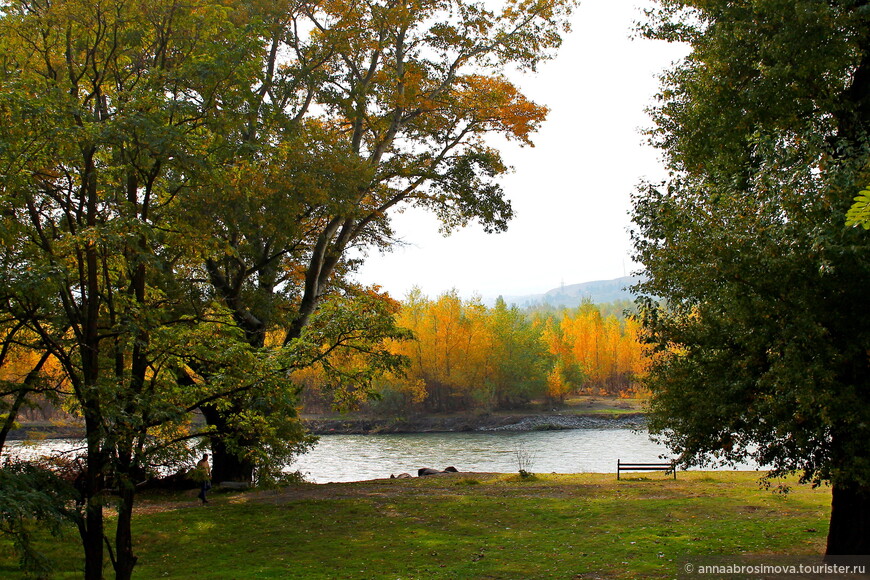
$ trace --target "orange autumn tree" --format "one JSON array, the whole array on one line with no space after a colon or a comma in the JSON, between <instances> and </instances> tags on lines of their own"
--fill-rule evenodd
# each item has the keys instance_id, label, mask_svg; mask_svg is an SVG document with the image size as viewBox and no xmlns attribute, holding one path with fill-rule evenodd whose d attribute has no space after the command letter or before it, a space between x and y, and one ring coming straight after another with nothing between
<instances>
[{"instance_id":1,"label":"orange autumn tree","mask_svg":"<svg viewBox=\"0 0 870 580\"><path fill-rule=\"evenodd\" d=\"M399 325L409 329L414 334L414 340L397 346L397 351L409 358L410 364L405 378L390 385L391 390L412 391L421 385L425 386L425 398L421 400L425 409L431 411L455 411L471 405L481 385L491 373L490 345L491 339L486 323L486 308L478 301L463 301L454 290L444 294L433 301L423 296L419 289L415 289L409 295L398 320ZM415 396L420 401L420 393Z\"/></svg>"},{"instance_id":2,"label":"orange autumn tree","mask_svg":"<svg viewBox=\"0 0 870 580\"><path fill-rule=\"evenodd\" d=\"M319 310L313 324L315 328L322 324L316 320L325 316L338 317L354 322L344 325L344 331L338 336L324 336L320 343L314 343L307 365L294 369L289 380L301 393L303 406L310 412L325 412L329 410L346 411L356 410L372 397L371 383L386 375L399 378L406 376L401 371L407 364L407 360L399 351L402 345L411 339L411 332L395 328L395 318L402 305L376 287L372 288L356 288L342 296L329 296ZM275 340L281 337L281 332L271 333ZM335 326L334 321L329 321L328 326Z\"/></svg>"},{"instance_id":3,"label":"orange autumn tree","mask_svg":"<svg viewBox=\"0 0 870 580\"><path fill-rule=\"evenodd\" d=\"M561 317L551 316L538 323L542 327L541 336L554 362L548 378L549 395L551 399L562 400L572 392L587 392L597 394L626 395L635 393L638 380L646 370L646 359L643 346L638 339L638 322L631 317L621 320L613 315L602 317L600 308L587 302L575 310L561 311Z\"/></svg>"},{"instance_id":4,"label":"orange autumn tree","mask_svg":"<svg viewBox=\"0 0 870 580\"><path fill-rule=\"evenodd\" d=\"M581 368L586 379L585 386L597 385L601 386L605 385L614 373L613 363L618 347L618 321L613 317L602 319L599 310L590 304L583 304L572 317L567 317L562 320L562 328L573 344L572 356L575 363Z\"/></svg>"},{"instance_id":5,"label":"orange autumn tree","mask_svg":"<svg viewBox=\"0 0 870 580\"><path fill-rule=\"evenodd\" d=\"M641 341L641 322L634 316L628 318L623 322L622 337L618 354L618 367L624 375L627 380L619 392L621 396L648 396L648 392L642 383L648 371L651 354L649 347Z\"/></svg>"},{"instance_id":6,"label":"orange autumn tree","mask_svg":"<svg viewBox=\"0 0 870 580\"><path fill-rule=\"evenodd\" d=\"M413 332L414 340L394 344L396 350L411 361L405 376L392 376L382 385L381 394L399 409L414 409L438 412L476 408L488 410L522 405L544 394L548 359L537 329L516 307L508 308L501 298L492 309L485 307L479 299L463 300L453 291L443 294L434 300L425 297L418 288L409 293L404 303L397 323Z\"/></svg>"},{"instance_id":7,"label":"orange autumn tree","mask_svg":"<svg viewBox=\"0 0 870 580\"><path fill-rule=\"evenodd\" d=\"M549 318L544 321L541 330L541 339L545 345L552 361L552 366L546 378L547 390L547 396L550 401L562 403L569 393L577 391L581 385L583 380L582 372L574 360L573 350L574 352L573 338L564 332L563 324L553 318Z\"/></svg>"}]
</instances>

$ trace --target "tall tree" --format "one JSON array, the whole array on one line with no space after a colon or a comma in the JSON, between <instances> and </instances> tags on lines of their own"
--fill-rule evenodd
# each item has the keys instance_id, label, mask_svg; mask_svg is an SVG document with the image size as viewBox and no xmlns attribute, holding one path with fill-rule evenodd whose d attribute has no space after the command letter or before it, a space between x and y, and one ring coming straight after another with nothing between
<instances>
[{"instance_id":1,"label":"tall tree","mask_svg":"<svg viewBox=\"0 0 870 580\"><path fill-rule=\"evenodd\" d=\"M204 307L188 293L196 286L179 284L185 260L202 236L175 218L191 183L198 179L209 145L205 120L235 106L231 86L248 85L259 64L252 56L259 37L248 26L232 22L225 6L200 3L71 2L5 2L0 20L3 49L0 100L4 129L0 143L0 234L3 244L3 315L35 337L31 344L57 361L85 427L84 517L78 520L85 556L85 578L102 578L106 544L118 578L129 578L136 561L132 546L131 523L135 489L156 453L184 435L181 427L200 401L216 399L240 389L268 388L284 365L276 358L261 357L252 348L241 348L227 314L214 304ZM197 360L226 365L232 359L233 366L219 381L178 390L177 370ZM118 499L118 522L113 543L106 538L103 515L108 495L114 492Z\"/></svg>"},{"instance_id":2,"label":"tall tree","mask_svg":"<svg viewBox=\"0 0 870 580\"><path fill-rule=\"evenodd\" d=\"M772 477L799 471L804 482L831 483L833 496L827 555L870 554L870 365L870 313L861 303L870 279L869 240L854 228L845 228L844 216L856 192L868 181L868 131L870 127L870 8L865 0L820 2L764 0L752 2L662 0L643 30L649 37L689 43L691 55L664 76L651 140L664 151L672 175L665 184L643 186L634 199L635 249L650 278L639 286L648 296L643 313L646 338L657 347L648 383L653 393L651 430L660 434L686 464L703 464L714 453L733 462L750 458L770 467Z\"/></svg>"},{"instance_id":3,"label":"tall tree","mask_svg":"<svg viewBox=\"0 0 870 580\"><path fill-rule=\"evenodd\" d=\"M497 151L486 144L485 136L495 133L528 145L547 110L525 98L503 74L507 68L532 69L557 49L573 0L510 1L497 11L465 0L374 0L363 2L281 3L265 16L269 33L264 39L260 78L246 90L246 115L223 127L227 142L221 167L227 178L197 191L202 203L191 207L188 220L200 223L220 244L204 245L203 269L217 297L229 309L253 346L262 347L267 333L281 329L284 347L300 337L322 298L342 289L361 254L393 245L391 215L408 206L424 207L438 215L447 231L476 220L488 231L502 231L513 213L496 179L508 170ZM234 436L223 415L250 407L250 401L240 396L231 407L202 409L215 428L213 444L216 478L251 480L256 466L227 452L222 439ZM256 446L256 437L244 443Z\"/></svg>"},{"instance_id":4,"label":"tall tree","mask_svg":"<svg viewBox=\"0 0 870 580\"><path fill-rule=\"evenodd\" d=\"M524 314L514 305L508 307L503 298L499 296L493 309L489 312L487 325L491 333L491 345L488 354L492 370L487 379L486 383L491 391L489 407L508 408L525 404L542 394L545 389L547 360L545 347L537 330Z\"/></svg>"}]
</instances>

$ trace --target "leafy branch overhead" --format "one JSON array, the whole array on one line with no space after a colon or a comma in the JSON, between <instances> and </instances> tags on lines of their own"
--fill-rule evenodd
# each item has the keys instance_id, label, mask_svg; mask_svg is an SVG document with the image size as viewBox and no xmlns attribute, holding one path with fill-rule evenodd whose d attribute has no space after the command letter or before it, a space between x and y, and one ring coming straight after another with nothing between
<instances>
[{"instance_id":1,"label":"leafy branch overhead","mask_svg":"<svg viewBox=\"0 0 870 580\"><path fill-rule=\"evenodd\" d=\"M870 229L870 185L868 188L861 191L858 196L854 198L854 203L846 214L846 225L849 227L860 226L866 229Z\"/></svg>"}]
</instances>

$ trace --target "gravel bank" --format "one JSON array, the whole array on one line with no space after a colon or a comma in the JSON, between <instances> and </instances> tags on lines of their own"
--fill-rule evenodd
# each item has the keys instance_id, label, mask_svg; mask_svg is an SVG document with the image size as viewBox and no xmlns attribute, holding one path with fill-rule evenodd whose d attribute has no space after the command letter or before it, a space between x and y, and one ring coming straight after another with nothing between
<instances>
[{"instance_id":1,"label":"gravel bank","mask_svg":"<svg viewBox=\"0 0 870 580\"><path fill-rule=\"evenodd\" d=\"M448 417L430 416L408 419L396 419L382 420L353 418L328 420L311 418L305 420L306 425L314 434L361 434L394 433L458 432L481 431L513 431L518 432L544 430L604 428L626 429L646 427L646 420L642 412L616 415L564 415L560 414L546 415L492 415Z\"/></svg>"},{"instance_id":2,"label":"gravel bank","mask_svg":"<svg viewBox=\"0 0 870 580\"><path fill-rule=\"evenodd\" d=\"M305 425L312 433L319 434L425 433L430 432L512 431L517 432L543 430L607 428L622 429L644 428L647 424L643 413L627 413L618 415L590 414L480 415L474 416L424 416L406 419L376 419L352 417L337 419L303 418ZM81 426L41 426L30 426L10 432L7 440L17 440L37 438L71 438L84 436Z\"/></svg>"}]
</instances>

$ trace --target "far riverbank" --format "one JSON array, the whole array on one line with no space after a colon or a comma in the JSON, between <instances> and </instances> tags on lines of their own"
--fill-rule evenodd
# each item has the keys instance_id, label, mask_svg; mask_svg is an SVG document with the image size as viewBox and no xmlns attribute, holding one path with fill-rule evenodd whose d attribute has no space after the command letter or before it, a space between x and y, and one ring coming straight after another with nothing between
<instances>
[{"instance_id":1,"label":"far riverbank","mask_svg":"<svg viewBox=\"0 0 870 580\"><path fill-rule=\"evenodd\" d=\"M308 431L318 435L339 434L438 433L485 431L510 431L519 432L570 429L640 429L646 427L646 416L642 413L626 413L615 415L589 414L534 414L452 415L425 415L409 418L370 418L351 415L323 417L315 416L302 417ZM83 426L75 424L56 425L48 423L30 423L10 432L7 440L46 439L66 439L84 437Z\"/></svg>"},{"instance_id":2,"label":"far riverbank","mask_svg":"<svg viewBox=\"0 0 870 580\"><path fill-rule=\"evenodd\" d=\"M434 433L507 431L520 432L571 429L642 429L646 427L643 399L624 399L604 397L580 396L568 400L557 409L542 408L542 404L532 404L529 409L512 412L436 414L422 414L405 417L375 417L357 413L319 415L315 414L302 414L302 420L308 430L316 435L339 434ZM69 417L61 421L24 422L21 428L10 432L7 440L44 439L63 439L83 437L85 432L79 420Z\"/></svg>"},{"instance_id":3,"label":"far riverbank","mask_svg":"<svg viewBox=\"0 0 870 580\"><path fill-rule=\"evenodd\" d=\"M528 408L508 411L442 414L417 414L404 417L387 418L360 414L303 415L302 417L310 431L318 435L335 434L438 433L487 431L509 431L520 432L571 429L642 429L646 427L645 400L583 395L570 398L555 408L543 402L531 403Z\"/></svg>"},{"instance_id":4,"label":"far riverbank","mask_svg":"<svg viewBox=\"0 0 870 580\"><path fill-rule=\"evenodd\" d=\"M532 414L434 415L422 415L417 417L385 419L348 416L336 418L306 417L304 421L308 429L314 434L375 434L398 433L437 433L487 431L513 431L518 432L572 429L600 429L604 428L625 429L637 429L646 427L646 418L644 413L597 414L557 413L549 414L536 413Z\"/></svg>"}]
</instances>

